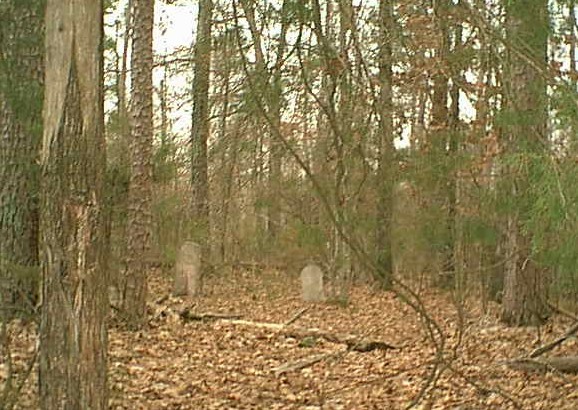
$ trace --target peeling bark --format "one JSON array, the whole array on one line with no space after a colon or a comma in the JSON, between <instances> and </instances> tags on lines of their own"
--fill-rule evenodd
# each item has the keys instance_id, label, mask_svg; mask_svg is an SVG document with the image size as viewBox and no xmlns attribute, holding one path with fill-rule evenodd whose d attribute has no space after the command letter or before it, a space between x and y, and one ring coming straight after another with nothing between
<instances>
[{"instance_id":1,"label":"peeling bark","mask_svg":"<svg viewBox=\"0 0 578 410\"><path fill-rule=\"evenodd\" d=\"M43 304L40 329L40 348L39 379L41 408L46 410L77 409L107 409L107 330L105 322L108 306L104 248L103 177L105 166L105 149L103 129L102 2L95 0L49 0L46 11L46 86L44 104L44 132L41 158L42 176L41 201L41 267L43 278L42 296Z\"/></svg>"}]
</instances>

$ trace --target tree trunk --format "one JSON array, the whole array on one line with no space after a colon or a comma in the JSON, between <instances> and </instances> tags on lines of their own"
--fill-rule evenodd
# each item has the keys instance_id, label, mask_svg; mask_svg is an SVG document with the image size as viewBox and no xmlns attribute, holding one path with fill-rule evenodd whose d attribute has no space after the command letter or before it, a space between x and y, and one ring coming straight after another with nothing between
<instances>
[{"instance_id":1,"label":"tree trunk","mask_svg":"<svg viewBox=\"0 0 578 410\"><path fill-rule=\"evenodd\" d=\"M213 7L213 0L202 0L199 4L199 13L195 52L195 74L193 84L193 104L191 146L191 165L192 209L195 222L201 242L207 242L209 231L209 206L207 142L210 130L209 84L210 78L211 34Z\"/></svg>"},{"instance_id":2,"label":"tree trunk","mask_svg":"<svg viewBox=\"0 0 578 410\"><path fill-rule=\"evenodd\" d=\"M349 38L352 34L352 18L353 6L351 0L340 0L339 5L339 30L338 41L339 45L338 72L334 73L332 81L335 85L331 105L335 104L330 110L334 112L335 124L333 128L333 140L332 145L334 149L335 163L333 187L333 200L337 225L333 227L333 241L334 245L332 262L336 273L337 297L343 301L347 301L352 277L351 272L351 263L348 246L338 230L352 232L351 227L347 224L351 210L351 201L347 192L348 172L346 161L346 156L352 136L352 123L354 119L354 112L352 104L353 89L351 67L349 59L350 49ZM328 64L334 64L334 60L330 63L327 49L325 56Z\"/></svg>"},{"instance_id":3,"label":"tree trunk","mask_svg":"<svg viewBox=\"0 0 578 410\"><path fill-rule=\"evenodd\" d=\"M274 136L275 131L269 132L270 158L269 181L268 191L271 196L268 207L267 228L267 233L271 244L275 244L282 224L278 192L283 184L282 174L283 149L282 145ZM276 53L276 59L271 81L270 100L270 113L274 128L281 130L281 121L283 94L282 69L286 45L286 37L289 23L289 19L287 11L289 6L288 0L284 0L281 9L281 30Z\"/></svg>"},{"instance_id":4,"label":"tree trunk","mask_svg":"<svg viewBox=\"0 0 578 410\"><path fill-rule=\"evenodd\" d=\"M126 236L126 213L128 201L129 151L130 132L127 96L127 70L129 51L130 34L132 30L132 0L128 0L124 13L124 26L118 21L116 28L116 39L115 50L119 50L119 45L122 40L122 53L115 52L116 84L115 88L117 101L116 114L118 129L114 132L109 132L106 136L110 148L107 153L106 204L105 222L106 252L109 258L109 268L111 272L109 280L110 301L115 307L119 307L121 292L124 288L125 279L120 268L125 261L126 248L118 245L124 243ZM105 127L105 132L110 131L110 127Z\"/></svg>"},{"instance_id":5,"label":"tree trunk","mask_svg":"<svg viewBox=\"0 0 578 410\"><path fill-rule=\"evenodd\" d=\"M378 274L386 290L392 286L393 264L392 246L393 188L395 179L394 148L393 142L394 136L393 117L394 113L393 102L392 44L394 35L393 0L384 1L380 3L379 23L381 44L379 59L380 92L379 97L380 101L379 124L379 145L380 155L377 173L378 183L377 226L377 258Z\"/></svg>"},{"instance_id":6,"label":"tree trunk","mask_svg":"<svg viewBox=\"0 0 578 410\"><path fill-rule=\"evenodd\" d=\"M458 211L459 195L458 184L458 165L460 150L460 88L459 83L462 79L462 73L454 56L449 68L452 82L449 92L451 102L448 120L449 130L448 143L447 190L447 206L448 210L447 217L447 265L454 277L453 285L462 296L466 282L464 264L464 242L463 233L460 225ZM454 25L452 30L454 39L452 52L453 56L461 52L462 46L462 28L461 21L457 21Z\"/></svg>"},{"instance_id":7,"label":"tree trunk","mask_svg":"<svg viewBox=\"0 0 578 410\"><path fill-rule=\"evenodd\" d=\"M195 52L195 74L193 82L193 104L191 142L191 183L192 193L191 198L193 225L195 229L193 234L195 240L201 244L201 254L202 272L209 265L210 243L210 220L207 142L210 132L210 116L209 97L211 49L211 33L213 13L213 0L200 0L199 5L199 11Z\"/></svg>"},{"instance_id":8,"label":"tree trunk","mask_svg":"<svg viewBox=\"0 0 578 410\"><path fill-rule=\"evenodd\" d=\"M448 97L450 89L447 74L450 64L448 60L450 53L448 18L451 0L442 0L435 2L434 11L437 21L439 41L437 52L438 63L440 67L434 77L432 104L432 115L431 124L433 140L431 144L433 154L439 156L436 160L441 165L440 169L433 170L439 174L435 177L440 179L438 189L443 191L434 193L435 198L434 203L444 209L443 222L446 228L440 235L441 263L442 274L438 279L437 283L442 287L451 287L454 282L455 271L454 260L454 237L453 222L455 207L455 190L453 184L453 172L450 163L455 152L451 152L455 147L451 140L453 130L449 128L451 113L448 109ZM455 108L459 107L456 103Z\"/></svg>"},{"instance_id":9,"label":"tree trunk","mask_svg":"<svg viewBox=\"0 0 578 410\"><path fill-rule=\"evenodd\" d=\"M132 6L133 0L128 0L128 1L124 14L125 24L123 36L123 44L120 69L117 75L117 89L118 107L117 107L121 129L121 137L126 140L129 140L128 114L126 90L127 92L127 75L128 55L129 43L131 39L130 35L133 22L133 13Z\"/></svg>"},{"instance_id":10,"label":"tree trunk","mask_svg":"<svg viewBox=\"0 0 578 410\"><path fill-rule=\"evenodd\" d=\"M123 302L126 316L131 326L139 327L144 323L146 312L147 276L146 272L149 267L151 245L152 225L151 205L152 199L152 151L153 131L152 70L153 60L152 41L154 10L154 0L134 0L134 24L132 54L132 88L130 153L131 157L131 170L129 186L129 197L127 235L127 254L126 277Z\"/></svg>"},{"instance_id":11,"label":"tree trunk","mask_svg":"<svg viewBox=\"0 0 578 410\"><path fill-rule=\"evenodd\" d=\"M107 330L105 321L108 305L104 245L103 192L103 176L105 168L105 149L103 126L102 2L97 0L49 0L46 10L46 84L44 104L44 136L41 157L42 177L41 200L41 268L43 276L39 374L41 408L46 410L107 409Z\"/></svg>"},{"instance_id":12,"label":"tree trunk","mask_svg":"<svg viewBox=\"0 0 578 410\"><path fill-rule=\"evenodd\" d=\"M36 303L39 281L38 262L38 194L39 172L37 164L42 131L41 110L43 73L44 25L43 21L45 0L24 2L15 0L0 2L0 89L0 314L10 316L16 313L33 311Z\"/></svg>"},{"instance_id":13,"label":"tree trunk","mask_svg":"<svg viewBox=\"0 0 578 410\"><path fill-rule=\"evenodd\" d=\"M228 119L230 114L231 82L231 67L229 49L232 38L230 35L225 35L222 44L222 52L225 57L221 67L223 83L221 87L222 102L221 113L219 124L219 131L222 148L221 157L221 169L224 174L224 178L221 182L220 187L220 236L219 253L221 263L225 263L228 259L232 249L229 249L228 242L229 222L234 180L234 171L236 166L236 162L238 147L238 135L236 130L230 137Z\"/></svg>"},{"instance_id":14,"label":"tree trunk","mask_svg":"<svg viewBox=\"0 0 578 410\"><path fill-rule=\"evenodd\" d=\"M349 106L351 94L350 73L347 67L348 59L346 45L346 38L350 29L347 18L344 14L349 12L351 5L349 0L340 5L340 31L336 39L333 30L333 15L332 2L327 2L325 28L322 23L322 17L321 6L319 0L313 0L312 7L313 31L319 45L321 60L323 64L324 74L319 103L323 115L319 121L319 129L324 135L319 138L318 148L324 153L320 156L327 164L320 164L318 172L329 175L332 171L332 178L328 184L328 196L327 200L333 208L335 220L327 228L329 241L328 252L330 271L335 272L336 293L334 296L346 300L349 275L347 271L347 249L340 232L345 231L345 206L346 194L344 190L346 171L344 161L346 135L350 130L349 118L340 118L349 115ZM339 42L339 51L333 44Z\"/></svg>"},{"instance_id":15,"label":"tree trunk","mask_svg":"<svg viewBox=\"0 0 578 410\"><path fill-rule=\"evenodd\" d=\"M509 195L515 210L508 213L506 241L506 257L502 320L509 325L516 326L528 325L542 322L547 316L547 275L532 258L531 249L531 233L522 230L523 216L527 213L528 191L532 169L531 165L519 165L521 155L525 158L542 152L547 120L547 105L546 85L543 74L546 70L549 20L547 0L520 0L511 3L507 9L507 34L515 51L520 44L525 51L523 56L510 49L505 79L506 109L511 120L506 126L505 153L518 161L518 167L514 162L505 168L508 188L504 195ZM531 60L533 64L529 64L527 59Z\"/></svg>"}]
</instances>

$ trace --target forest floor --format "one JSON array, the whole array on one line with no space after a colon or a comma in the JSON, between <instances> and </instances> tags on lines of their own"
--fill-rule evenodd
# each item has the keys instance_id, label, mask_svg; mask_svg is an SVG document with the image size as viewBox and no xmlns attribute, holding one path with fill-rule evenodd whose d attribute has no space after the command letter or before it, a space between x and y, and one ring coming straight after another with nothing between
<instances>
[{"instance_id":1,"label":"forest floor","mask_svg":"<svg viewBox=\"0 0 578 410\"><path fill-rule=\"evenodd\" d=\"M150 318L148 330L132 332L113 322L109 334L109 373L111 409L403 409L417 397L431 375L436 356L422 323L414 311L392 294L362 286L353 288L347 306L329 303L312 304L291 326L301 328L318 328L325 331L353 334L390 343L398 349L355 352L341 344L313 338L304 340L270 328L249 325L243 321L278 323L283 324L308 305L301 301L297 276L277 272L257 273L238 272L207 279L204 297L191 301L170 296L170 278L157 273L151 279L149 309ZM435 385L415 408L466 410L491 409L578 409L578 376L554 372L530 373L513 370L503 365L503 361L525 355L541 344L557 338L573 323L568 319L557 317L541 328L505 328L497 319L498 306L491 306L484 314L477 304L465 306L463 325L464 333L451 366L446 366ZM447 294L428 292L423 295L425 305L447 334L447 347L456 345L459 323L456 306ZM12 353L15 358L15 369L34 349L34 334L19 330ZM240 314L244 321L221 320L183 320L180 314L185 309L194 313ZM326 353L325 359L304 368L279 374L274 371L280 365ZM31 377L22 393L18 409L37 409L35 397L36 378ZM551 354L578 354L578 344L572 338Z\"/></svg>"}]
</instances>

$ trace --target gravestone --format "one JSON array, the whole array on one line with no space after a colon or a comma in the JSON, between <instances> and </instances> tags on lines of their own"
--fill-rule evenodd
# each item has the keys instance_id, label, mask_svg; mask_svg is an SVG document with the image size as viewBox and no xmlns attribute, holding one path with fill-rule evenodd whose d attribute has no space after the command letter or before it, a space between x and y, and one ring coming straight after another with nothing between
<instances>
[{"instance_id":1,"label":"gravestone","mask_svg":"<svg viewBox=\"0 0 578 410\"><path fill-rule=\"evenodd\" d=\"M176 269L174 281L173 294L176 296L195 296L200 293L201 279L201 246L193 242L188 241L183 243L178 252L176 263Z\"/></svg>"},{"instance_id":2,"label":"gravestone","mask_svg":"<svg viewBox=\"0 0 578 410\"><path fill-rule=\"evenodd\" d=\"M325 298L323 286L323 273L320 267L314 264L309 264L301 271L302 297L303 300L309 302L319 302L324 300Z\"/></svg>"}]
</instances>

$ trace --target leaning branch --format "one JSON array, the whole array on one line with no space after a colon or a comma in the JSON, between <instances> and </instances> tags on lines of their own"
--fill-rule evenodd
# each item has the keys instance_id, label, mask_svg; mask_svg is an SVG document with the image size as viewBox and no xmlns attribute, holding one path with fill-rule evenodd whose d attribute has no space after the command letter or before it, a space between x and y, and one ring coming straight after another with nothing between
<instances>
[{"instance_id":1,"label":"leaning branch","mask_svg":"<svg viewBox=\"0 0 578 410\"><path fill-rule=\"evenodd\" d=\"M541 372L545 371L554 370L563 373L578 373L578 356L566 356L540 357L553 350L570 338L575 336L578 331L578 320L560 337L549 343L543 345L535 349L526 357L522 357L506 361L503 363L514 370L525 371L537 371Z\"/></svg>"},{"instance_id":2,"label":"leaning branch","mask_svg":"<svg viewBox=\"0 0 578 410\"><path fill-rule=\"evenodd\" d=\"M578 321L573 326L568 329L564 335L550 343L541 346L532 351L529 356L531 358L536 358L552 350L573 336L578 332Z\"/></svg>"}]
</instances>

